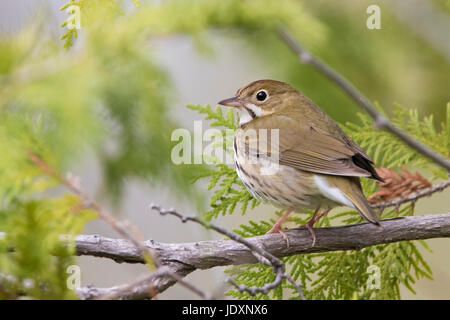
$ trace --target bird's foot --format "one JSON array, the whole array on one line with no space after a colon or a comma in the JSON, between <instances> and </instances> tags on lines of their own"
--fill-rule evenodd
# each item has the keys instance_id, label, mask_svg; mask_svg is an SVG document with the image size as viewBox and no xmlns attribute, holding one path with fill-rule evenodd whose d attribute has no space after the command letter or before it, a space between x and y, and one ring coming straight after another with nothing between
<instances>
[{"instance_id":1,"label":"bird's foot","mask_svg":"<svg viewBox=\"0 0 450 320\"><path fill-rule=\"evenodd\" d=\"M316 237L315 232L313 228L313 225L322 218L322 217L327 215L331 209L332 208L329 208L320 214L318 216L317 214L320 208L320 206L319 206L313 216L304 226L310 231L312 238L312 244L311 248L313 248L315 245L316 241Z\"/></svg>"},{"instance_id":2,"label":"bird's foot","mask_svg":"<svg viewBox=\"0 0 450 320\"><path fill-rule=\"evenodd\" d=\"M316 239L315 230L314 232L313 226L316 221L313 219L309 220L304 226L309 230L312 237L312 243L311 247L312 249L315 245Z\"/></svg>"},{"instance_id":3,"label":"bird's foot","mask_svg":"<svg viewBox=\"0 0 450 320\"><path fill-rule=\"evenodd\" d=\"M282 225L277 223L273 225L273 227L265 234L271 234L278 233L285 239L288 249L289 247L289 239L286 233L284 233L281 227L281 226Z\"/></svg>"}]
</instances>

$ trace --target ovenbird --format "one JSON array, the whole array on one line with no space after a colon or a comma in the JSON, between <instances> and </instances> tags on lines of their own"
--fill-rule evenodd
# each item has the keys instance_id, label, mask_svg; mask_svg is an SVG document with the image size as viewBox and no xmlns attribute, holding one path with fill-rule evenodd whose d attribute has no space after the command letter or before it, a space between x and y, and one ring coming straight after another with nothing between
<instances>
[{"instance_id":1,"label":"ovenbird","mask_svg":"<svg viewBox=\"0 0 450 320\"><path fill-rule=\"evenodd\" d=\"M306 225L312 234L314 246L315 240L313 224L335 206L343 205L355 208L361 216L370 222L379 225L379 220L369 205L363 193L359 178L366 177L382 181L372 166L373 162L363 149L343 132L336 122L304 95L286 83L273 80L259 80L250 83L238 90L234 97L220 101L220 105L237 108L239 112L239 127L234 138L234 147L235 165L238 176L252 195L258 199L275 205L286 210L283 215L268 233L282 232L281 225L292 211L300 212L306 209L315 209L315 215ZM268 173L261 170L275 163L277 170ZM321 206L326 209L318 215Z\"/></svg>"}]
</instances>

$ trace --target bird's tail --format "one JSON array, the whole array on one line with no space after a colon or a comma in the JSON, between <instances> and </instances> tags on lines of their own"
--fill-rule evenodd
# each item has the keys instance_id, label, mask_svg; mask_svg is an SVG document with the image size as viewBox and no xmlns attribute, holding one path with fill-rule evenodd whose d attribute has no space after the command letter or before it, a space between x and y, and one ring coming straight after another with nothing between
<instances>
[{"instance_id":1,"label":"bird's tail","mask_svg":"<svg viewBox=\"0 0 450 320\"><path fill-rule=\"evenodd\" d=\"M374 211L370 206L368 202L364 196L361 191L361 196L353 196L353 198L351 198L352 203L353 203L360 214L360 215L368 221L374 224L379 225L380 225L379 219Z\"/></svg>"},{"instance_id":2,"label":"bird's tail","mask_svg":"<svg viewBox=\"0 0 450 320\"><path fill-rule=\"evenodd\" d=\"M380 225L379 219L374 211L371 207L364 195L362 189L359 178L355 177L333 177L332 180L334 183L346 197L350 200L362 217L373 224Z\"/></svg>"}]
</instances>

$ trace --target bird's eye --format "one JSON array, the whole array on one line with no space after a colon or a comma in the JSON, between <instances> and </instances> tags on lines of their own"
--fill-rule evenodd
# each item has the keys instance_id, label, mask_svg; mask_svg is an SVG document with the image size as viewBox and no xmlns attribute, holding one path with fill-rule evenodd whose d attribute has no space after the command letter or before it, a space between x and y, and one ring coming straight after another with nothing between
<instances>
[{"instance_id":1,"label":"bird's eye","mask_svg":"<svg viewBox=\"0 0 450 320\"><path fill-rule=\"evenodd\" d=\"M267 99L268 95L266 91L265 90L261 90L257 92L256 97L258 101L263 101Z\"/></svg>"}]
</instances>

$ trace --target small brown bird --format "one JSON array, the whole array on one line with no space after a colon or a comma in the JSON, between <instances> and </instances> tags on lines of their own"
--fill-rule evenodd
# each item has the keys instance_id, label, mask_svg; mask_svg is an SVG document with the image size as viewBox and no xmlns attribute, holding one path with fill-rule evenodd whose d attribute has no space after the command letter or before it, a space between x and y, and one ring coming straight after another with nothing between
<instances>
[{"instance_id":1,"label":"small brown bird","mask_svg":"<svg viewBox=\"0 0 450 320\"><path fill-rule=\"evenodd\" d=\"M239 112L239 127L234 138L234 147L235 163L237 174L251 194L262 201L266 201L286 210L284 214L268 233L280 232L284 236L281 226L291 212L315 208L315 215L306 225L313 237L313 247L315 242L315 235L312 228L315 222L337 205L344 205L354 208L369 222L379 225L379 221L362 192L359 177L367 177L382 181L372 166L373 162L363 149L343 132L336 122L304 95L284 82L272 80L259 80L250 83L238 90L234 97L220 101L220 105L237 108ZM321 206L326 208L318 215Z\"/></svg>"}]
</instances>

